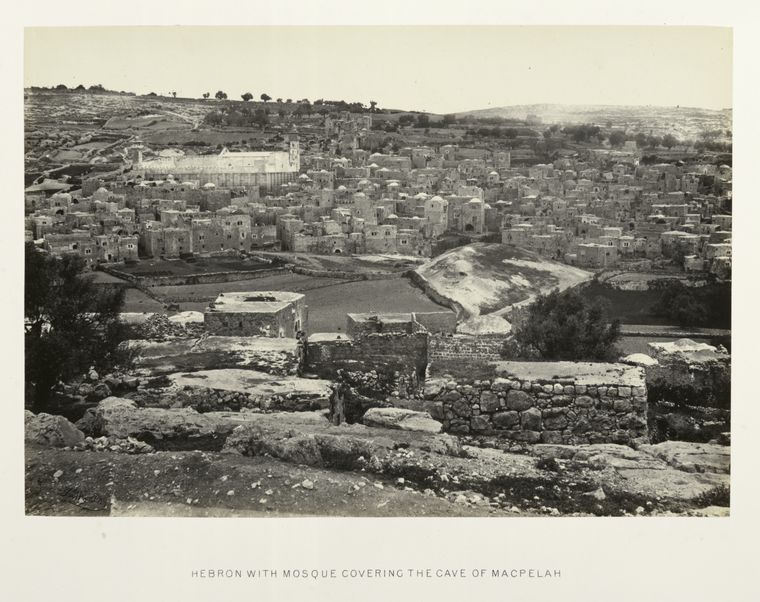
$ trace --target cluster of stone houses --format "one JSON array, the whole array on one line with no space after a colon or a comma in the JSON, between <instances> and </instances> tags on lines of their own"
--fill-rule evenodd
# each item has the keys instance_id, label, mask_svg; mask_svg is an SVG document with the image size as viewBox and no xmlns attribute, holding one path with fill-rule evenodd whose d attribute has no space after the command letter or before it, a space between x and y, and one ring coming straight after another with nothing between
<instances>
[{"instance_id":1,"label":"cluster of stone houses","mask_svg":"<svg viewBox=\"0 0 760 602\"><path fill-rule=\"evenodd\" d=\"M160 180L146 180L145 170L128 170L111 181L85 180L80 191L63 192L28 191L26 235L56 253L76 252L91 262L115 262L146 257L168 257L270 248L286 251L325 254L394 253L429 257L436 241L446 234L458 234L476 240L500 235L502 243L527 248L552 258L588 268L612 267L628 259L679 256L685 270L730 273L731 233L731 167L697 162L644 165L634 147L621 150L600 149L579 153L564 151L553 163L513 167L509 151L451 146L402 148L390 155L358 148L353 138L342 153L300 153L295 135L288 140L299 174L268 186L223 186L198 179L182 181L168 173ZM368 124L349 117L325 120L326 135L354 137L367 134ZM213 159L217 164L236 153L223 152Z\"/></svg>"}]
</instances>

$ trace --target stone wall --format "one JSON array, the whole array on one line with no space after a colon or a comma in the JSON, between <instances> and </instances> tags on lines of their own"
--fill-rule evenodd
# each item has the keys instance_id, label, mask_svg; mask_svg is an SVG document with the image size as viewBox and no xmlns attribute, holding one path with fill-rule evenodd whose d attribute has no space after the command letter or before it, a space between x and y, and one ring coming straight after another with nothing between
<instances>
[{"instance_id":1,"label":"stone wall","mask_svg":"<svg viewBox=\"0 0 760 602\"><path fill-rule=\"evenodd\" d=\"M141 275L135 276L114 270L110 272L119 277L132 279L147 287L176 286L184 286L200 284L221 283L255 279L275 275L289 271L287 266L256 270L213 272L199 274L168 276L145 276Z\"/></svg>"},{"instance_id":2,"label":"stone wall","mask_svg":"<svg viewBox=\"0 0 760 602\"><path fill-rule=\"evenodd\" d=\"M389 394L395 391L404 394L412 394L418 382L424 377L427 360L427 333L421 332L414 334L377 333L354 338L343 335L321 333L309 338L306 345L305 371L330 379L338 377L340 372L353 374L364 373L370 378L377 378L378 374L382 374L387 385L382 388L389 390L377 392Z\"/></svg>"},{"instance_id":3,"label":"stone wall","mask_svg":"<svg viewBox=\"0 0 760 602\"><path fill-rule=\"evenodd\" d=\"M255 411L270 412L293 411L310 411L325 409L329 406L329 398L323 395L301 392L282 394L256 394L244 391L234 391L193 386L174 391L168 391L164 389L148 390L144 391L140 400L140 405L146 406L171 407L190 407L201 413L216 411Z\"/></svg>"},{"instance_id":4,"label":"stone wall","mask_svg":"<svg viewBox=\"0 0 760 602\"><path fill-rule=\"evenodd\" d=\"M520 442L573 444L610 442L624 444L647 439L647 396L643 369L619 364L556 362L495 362L489 364L492 378L482 379L460 377L454 378L441 377L428 379L425 385L425 406L434 418L441 421L447 431L464 434L496 435Z\"/></svg>"},{"instance_id":5,"label":"stone wall","mask_svg":"<svg viewBox=\"0 0 760 602\"><path fill-rule=\"evenodd\" d=\"M483 376L487 376L489 368L485 367L485 363L502 360L502 354L507 337L502 336L451 334L430 334L428 342L428 351L429 375L434 376L447 373L453 376L460 376L475 375L485 368Z\"/></svg>"},{"instance_id":6,"label":"stone wall","mask_svg":"<svg viewBox=\"0 0 760 602\"><path fill-rule=\"evenodd\" d=\"M649 343L649 350L653 360L645 367L650 406L649 411L650 433L654 441L675 440L706 442L725 439L731 428L731 358L725 349L688 339L681 339L675 342Z\"/></svg>"}]
</instances>

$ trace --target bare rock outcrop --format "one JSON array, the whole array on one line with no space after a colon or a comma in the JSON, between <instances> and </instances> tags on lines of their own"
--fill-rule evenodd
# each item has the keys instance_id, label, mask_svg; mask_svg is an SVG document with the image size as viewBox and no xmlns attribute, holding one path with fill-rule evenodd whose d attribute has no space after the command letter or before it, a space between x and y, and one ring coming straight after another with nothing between
<instances>
[{"instance_id":1,"label":"bare rock outcrop","mask_svg":"<svg viewBox=\"0 0 760 602\"><path fill-rule=\"evenodd\" d=\"M25 441L53 447L72 447L83 442L85 438L84 433L76 427L63 416L41 413L36 415L29 411L25 411Z\"/></svg>"}]
</instances>

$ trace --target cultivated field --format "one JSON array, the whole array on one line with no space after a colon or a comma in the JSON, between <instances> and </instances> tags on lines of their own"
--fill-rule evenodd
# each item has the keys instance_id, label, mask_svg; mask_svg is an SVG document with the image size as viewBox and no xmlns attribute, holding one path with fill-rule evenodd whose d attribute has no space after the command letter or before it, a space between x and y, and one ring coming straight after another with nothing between
<instances>
[{"instance_id":1,"label":"cultivated field","mask_svg":"<svg viewBox=\"0 0 760 602\"><path fill-rule=\"evenodd\" d=\"M402 277L384 280L348 281L335 278L312 277L291 273L285 273L243 281L185 286L154 287L153 291L169 300L173 298L196 297L197 301L179 301L180 309L201 311L221 292L267 290L290 291L305 294L309 312L309 332L328 332L345 331L346 313L385 312L438 311L446 309L431 300L408 280Z\"/></svg>"}]
</instances>

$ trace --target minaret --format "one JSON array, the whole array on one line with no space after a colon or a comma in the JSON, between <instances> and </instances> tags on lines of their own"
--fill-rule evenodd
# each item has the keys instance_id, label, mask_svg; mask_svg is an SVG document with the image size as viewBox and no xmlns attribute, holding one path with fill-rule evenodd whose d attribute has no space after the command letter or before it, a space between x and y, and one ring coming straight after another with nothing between
<instances>
[{"instance_id":1,"label":"minaret","mask_svg":"<svg viewBox=\"0 0 760 602\"><path fill-rule=\"evenodd\" d=\"M289 144L289 161L290 165L296 172L300 170L300 149L298 133L294 130L292 130L287 137Z\"/></svg>"}]
</instances>

